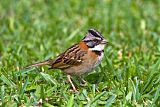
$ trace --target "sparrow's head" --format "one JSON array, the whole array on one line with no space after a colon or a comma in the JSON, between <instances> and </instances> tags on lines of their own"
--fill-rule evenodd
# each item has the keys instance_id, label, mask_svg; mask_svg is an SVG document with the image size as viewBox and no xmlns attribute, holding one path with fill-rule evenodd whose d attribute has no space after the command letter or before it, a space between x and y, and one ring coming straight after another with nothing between
<instances>
[{"instance_id":1,"label":"sparrow's head","mask_svg":"<svg viewBox=\"0 0 160 107\"><path fill-rule=\"evenodd\" d=\"M103 51L105 47L105 45L109 42L106 40L105 39L99 32L94 29L89 29L87 34L82 41L84 41L86 43L90 50L97 51Z\"/></svg>"}]
</instances>

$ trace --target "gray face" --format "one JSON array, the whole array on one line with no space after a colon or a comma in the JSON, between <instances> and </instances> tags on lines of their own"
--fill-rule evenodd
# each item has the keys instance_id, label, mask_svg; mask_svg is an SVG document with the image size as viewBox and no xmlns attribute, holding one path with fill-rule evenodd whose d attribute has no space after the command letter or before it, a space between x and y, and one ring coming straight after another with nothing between
<instances>
[{"instance_id":1,"label":"gray face","mask_svg":"<svg viewBox=\"0 0 160 107\"><path fill-rule=\"evenodd\" d=\"M88 29L88 33L87 36L83 39L84 43L85 41L86 43L89 48L89 50L98 51L103 51L105 46L107 43L107 42L103 36L98 32L94 29L90 29L89 31Z\"/></svg>"}]
</instances>

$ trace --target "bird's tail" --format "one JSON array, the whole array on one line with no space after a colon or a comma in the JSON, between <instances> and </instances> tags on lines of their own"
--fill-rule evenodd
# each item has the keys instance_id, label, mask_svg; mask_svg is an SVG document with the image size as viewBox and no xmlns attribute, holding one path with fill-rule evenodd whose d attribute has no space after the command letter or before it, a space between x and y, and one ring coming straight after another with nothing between
<instances>
[{"instance_id":1,"label":"bird's tail","mask_svg":"<svg viewBox=\"0 0 160 107\"><path fill-rule=\"evenodd\" d=\"M52 60L50 59L43 61L27 66L26 68L38 67L39 66L47 65L51 66L52 64Z\"/></svg>"}]
</instances>

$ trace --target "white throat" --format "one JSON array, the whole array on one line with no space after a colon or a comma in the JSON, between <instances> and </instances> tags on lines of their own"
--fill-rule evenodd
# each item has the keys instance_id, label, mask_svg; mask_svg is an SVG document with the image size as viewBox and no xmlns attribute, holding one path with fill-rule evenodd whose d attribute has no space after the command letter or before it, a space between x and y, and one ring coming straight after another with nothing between
<instances>
[{"instance_id":1,"label":"white throat","mask_svg":"<svg viewBox=\"0 0 160 107\"><path fill-rule=\"evenodd\" d=\"M94 47L89 49L89 50L96 51L103 51L105 47L105 44L101 44L94 46Z\"/></svg>"}]
</instances>

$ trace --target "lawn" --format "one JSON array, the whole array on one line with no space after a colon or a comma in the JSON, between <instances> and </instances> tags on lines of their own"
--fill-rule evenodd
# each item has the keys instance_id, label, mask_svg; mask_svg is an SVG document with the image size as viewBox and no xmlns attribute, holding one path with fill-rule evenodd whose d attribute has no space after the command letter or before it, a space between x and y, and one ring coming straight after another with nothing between
<instances>
[{"instance_id":1,"label":"lawn","mask_svg":"<svg viewBox=\"0 0 160 107\"><path fill-rule=\"evenodd\" d=\"M0 3L0 106L6 107L27 106L42 106L51 107L55 106L72 107L82 106L91 107L116 107L141 107L145 106L160 107L160 0L81 0L24 0L1 0ZM71 86L67 81L66 75L61 70L48 70L48 66L39 67L37 68L25 69L26 66L36 62L56 57L60 53L64 51L72 45L79 42L86 34L88 29L94 28L101 32L109 42L105 49L105 56L100 66L99 66L92 72L84 76L85 80L87 80L87 87L80 86L80 82L74 76L73 79L74 83L78 89L80 93L73 93Z\"/></svg>"}]
</instances>

